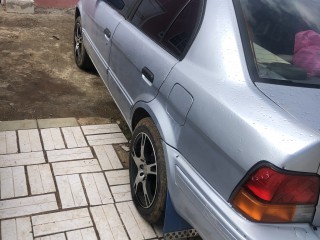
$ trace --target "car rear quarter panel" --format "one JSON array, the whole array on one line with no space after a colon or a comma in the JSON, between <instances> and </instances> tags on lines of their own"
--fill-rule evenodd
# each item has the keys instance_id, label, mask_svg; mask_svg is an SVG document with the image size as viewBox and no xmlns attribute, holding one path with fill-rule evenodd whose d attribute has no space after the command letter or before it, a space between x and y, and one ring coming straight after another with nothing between
<instances>
[{"instance_id":1,"label":"car rear quarter panel","mask_svg":"<svg viewBox=\"0 0 320 240\"><path fill-rule=\"evenodd\" d=\"M293 117L264 95L253 83L248 72L234 8L232 1L213 0L207 2L206 13L200 30L186 58L175 66L161 89L161 95L168 96L174 84L180 84L193 96L194 100L185 124L175 136L174 140L164 136L165 141L177 149L183 155L202 177L227 200L234 189L250 168L261 161L268 161L279 167L297 171L316 173L319 165L320 147L319 135Z\"/></svg>"}]
</instances>

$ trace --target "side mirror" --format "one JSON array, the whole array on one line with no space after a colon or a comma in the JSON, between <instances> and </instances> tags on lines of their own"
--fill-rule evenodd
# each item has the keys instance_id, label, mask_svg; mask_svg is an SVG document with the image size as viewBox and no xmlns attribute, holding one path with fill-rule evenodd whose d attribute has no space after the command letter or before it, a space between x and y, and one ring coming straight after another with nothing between
<instances>
[{"instance_id":1,"label":"side mirror","mask_svg":"<svg viewBox=\"0 0 320 240\"><path fill-rule=\"evenodd\" d=\"M125 4L123 0L102 0L107 3L108 3L114 7L118 10L122 10L124 8Z\"/></svg>"}]
</instances>

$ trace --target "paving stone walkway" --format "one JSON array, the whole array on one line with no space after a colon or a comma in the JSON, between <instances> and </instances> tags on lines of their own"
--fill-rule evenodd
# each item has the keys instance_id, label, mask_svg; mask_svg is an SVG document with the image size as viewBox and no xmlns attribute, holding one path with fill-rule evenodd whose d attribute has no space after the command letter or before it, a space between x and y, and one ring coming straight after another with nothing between
<instances>
[{"instance_id":1,"label":"paving stone walkway","mask_svg":"<svg viewBox=\"0 0 320 240\"><path fill-rule=\"evenodd\" d=\"M6 122L0 122L0 206L1 240L74 240L88 240L93 239L110 240L117 239L121 240L130 239L134 240L147 239L162 239L162 234L160 229L145 222L135 208L131 199L128 169L124 169L122 164L114 148L116 144L127 145L127 140L117 124L109 124L80 126L75 118L69 119L30 120Z\"/></svg>"}]
</instances>

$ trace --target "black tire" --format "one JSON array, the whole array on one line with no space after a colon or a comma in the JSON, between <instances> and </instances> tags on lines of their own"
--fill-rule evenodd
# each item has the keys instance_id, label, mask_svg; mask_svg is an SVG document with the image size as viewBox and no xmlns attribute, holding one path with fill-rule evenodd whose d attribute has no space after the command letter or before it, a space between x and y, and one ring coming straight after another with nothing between
<instances>
[{"instance_id":1,"label":"black tire","mask_svg":"<svg viewBox=\"0 0 320 240\"><path fill-rule=\"evenodd\" d=\"M130 184L133 201L140 214L150 223L159 223L163 221L166 202L167 184L166 169L163 149L162 147L160 135L156 127L151 118L145 118L139 122L134 131L130 146L129 166L130 176Z\"/></svg>"},{"instance_id":2,"label":"black tire","mask_svg":"<svg viewBox=\"0 0 320 240\"><path fill-rule=\"evenodd\" d=\"M92 62L90 58L87 53L83 43L83 37L81 21L81 16L78 16L75 21L74 32L74 53L75 61L78 67L83 70L88 71L92 70L94 67Z\"/></svg>"}]
</instances>

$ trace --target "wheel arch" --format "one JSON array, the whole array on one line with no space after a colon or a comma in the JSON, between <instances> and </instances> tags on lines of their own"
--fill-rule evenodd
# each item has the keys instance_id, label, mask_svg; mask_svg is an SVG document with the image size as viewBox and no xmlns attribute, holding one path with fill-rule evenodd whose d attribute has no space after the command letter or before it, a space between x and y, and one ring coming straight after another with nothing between
<instances>
[{"instance_id":1,"label":"wheel arch","mask_svg":"<svg viewBox=\"0 0 320 240\"><path fill-rule=\"evenodd\" d=\"M77 19L77 17L81 16L81 15L78 5L75 10L75 19Z\"/></svg>"},{"instance_id":2,"label":"wheel arch","mask_svg":"<svg viewBox=\"0 0 320 240\"><path fill-rule=\"evenodd\" d=\"M138 107L133 113L132 117L131 126L130 126L132 130L133 131L139 122L143 119L148 117L152 118L148 112L149 111L147 111L142 107ZM152 120L154 121L153 118Z\"/></svg>"},{"instance_id":3,"label":"wheel arch","mask_svg":"<svg viewBox=\"0 0 320 240\"><path fill-rule=\"evenodd\" d=\"M176 143L177 141L176 136L178 136L181 126L174 121L168 114L163 103L156 98L152 101L147 103L145 102L139 102L135 104L132 110L130 126L132 131L133 131L136 126L143 118L150 117L155 124L160 134L162 140L171 146L176 147Z\"/></svg>"},{"instance_id":4,"label":"wheel arch","mask_svg":"<svg viewBox=\"0 0 320 240\"><path fill-rule=\"evenodd\" d=\"M82 1L78 1L78 2L75 8L75 15L74 13L75 19L78 19L76 18L82 15Z\"/></svg>"}]
</instances>

